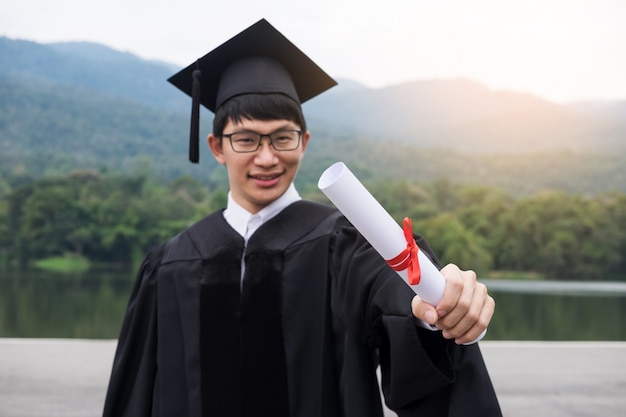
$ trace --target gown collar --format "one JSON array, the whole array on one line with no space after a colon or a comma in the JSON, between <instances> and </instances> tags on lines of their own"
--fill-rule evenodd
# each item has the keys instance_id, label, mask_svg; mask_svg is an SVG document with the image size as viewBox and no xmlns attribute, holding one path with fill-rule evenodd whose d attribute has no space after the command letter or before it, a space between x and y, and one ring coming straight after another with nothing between
<instances>
[{"instance_id":1,"label":"gown collar","mask_svg":"<svg viewBox=\"0 0 626 417\"><path fill-rule=\"evenodd\" d=\"M263 224L278 214L285 208L295 202L301 200L301 198L293 183L288 188L283 195L255 214L249 212L236 202L232 197L232 192L229 192L227 206L223 213L225 219L230 226L247 241L254 232Z\"/></svg>"}]
</instances>

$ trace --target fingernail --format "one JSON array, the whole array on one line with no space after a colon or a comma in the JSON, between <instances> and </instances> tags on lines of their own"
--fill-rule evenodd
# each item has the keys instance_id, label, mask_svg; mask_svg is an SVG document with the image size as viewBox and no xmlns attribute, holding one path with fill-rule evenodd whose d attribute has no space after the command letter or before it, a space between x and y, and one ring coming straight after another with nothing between
<instances>
[{"instance_id":1,"label":"fingernail","mask_svg":"<svg viewBox=\"0 0 626 417\"><path fill-rule=\"evenodd\" d=\"M441 318L445 316L448 312L443 310L437 310L437 312L439 316L439 318Z\"/></svg>"},{"instance_id":2,"label":"fingernail","mask_svg":"<svg viewBox=\"0 0 626 417\"><path fill-rule=\"evenodd\" d=\"M425 318L426 322L430 324L434 324L436 320L436 315L434 311L432 310L428 310L425 314Z\"/></svg>"}]
</instances>

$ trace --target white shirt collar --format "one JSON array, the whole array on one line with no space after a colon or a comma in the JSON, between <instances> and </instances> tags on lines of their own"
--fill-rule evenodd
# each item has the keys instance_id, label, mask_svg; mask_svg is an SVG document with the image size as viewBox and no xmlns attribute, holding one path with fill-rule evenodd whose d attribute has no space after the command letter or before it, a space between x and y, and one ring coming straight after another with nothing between
<instances>
[{"instance_id":1,"label":"white shirt collar","mask_svg":"<svg viewBox=\"0 0 626 417\"><path fill-rule=\"evenodd\" d=\"M241 235L247 241L252 234L263 224L281 212L284 208L297 201L302 200L293 183L288 188L284 194L254 215L245 209L232 198L231 192L229 192L227 206L223 213L224 217L231 227Z\"/></svg>"}]
</instances>

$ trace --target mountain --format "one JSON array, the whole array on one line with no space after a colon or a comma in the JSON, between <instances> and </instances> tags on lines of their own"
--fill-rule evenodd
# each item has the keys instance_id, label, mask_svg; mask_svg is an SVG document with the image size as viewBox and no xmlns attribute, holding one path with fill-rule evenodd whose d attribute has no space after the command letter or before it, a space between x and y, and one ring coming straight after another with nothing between
<instances>
[{"instance_id":1,"label":"mountain","mask_svg":"<svg viewBox=\"0 0 626 417\"><path fill-rule=\"evenodd\" d=\"M0 74L4 76L13 76L27 83L33 81L76 88L83 88L93 92L146 104L163 109L180 110L186 99L167 83L166 79L177 70L174 65L157 62L146 61L126 52L120 52L99 44L84 42L75 42L44 44L21 40L14 40L0 36Z\"/></svg>"},{"instance_id":2,"label":"mountain","mask_svg":"<svg viewBox=\"0 0 626 417\"><path fill-rule=\"evenodd\" d=\"M520 152L562 149L593 149L611 147L626 148L626 119L624 111L626 101L583 106L579 105L559 105L531 95L507 91L493 91L482 85L467 79L418 81L379 89L351 89L332 92L313 101L308 110L319 118L341 120L343 126L387 140L399 141L424 147L442 147L465 151L492 152Z\"/></svg>"},{"instance_id":3,"label":"mountain","mask_svg":"<svg viewBox=\"0 0 626 417\"><path fill-rule=\"evenodd\" d=\"M509 91L494 91L471 80L458 79L454 80L422 80L374 90L348 80L339 80L338 86L303 106L309 119L378 139L397 141L425 147L441 147L467 151L512 152L557 149L595 149L607 146L625 148L626 144L622 134L626 129L626 102L556 104L531 95ZM0 37L0 56L9 58L0 60L0 74L29 82L33 80L71 87L77 87L161 109L185 112L190 108L189 99L165 80L179 69L171 64L144 60L126 52L120 52L99 44L80 42L43 44Z\"/></svg>"},{"instance_id":4,"label":"mountain","mask_svg":"<svg viewBox=\"0 0 626 417\"><path fill-rule=\"evenodd\" d=\"M341 159L350 163L364 178L377 179L388 177L428 181L443 176L462 181L474 181L528 191L545 186L588 192L600 189L620 189L625 188L626 102L591 102L560 105L531 95L508 91L495 91L470 80L424 80L373 90L353 81L339 79L339 86L303 105L313 136L299 179L312 183L326 165ZM150 168L153 174L167 178L191 172L206 181L223 180L223 169L213 162L206 148L201 146L202 170L191 167L186 160L190 100L165 80L179 69L164 62L150 61L94 43L78 42L44 44L0 37L0 175L6 177L20 173L35 176L67 171L76 168L119 169L129 172ZM211 114L203 109L201 136L206 137L211 127Z\"/></svg>"}]
</instances>

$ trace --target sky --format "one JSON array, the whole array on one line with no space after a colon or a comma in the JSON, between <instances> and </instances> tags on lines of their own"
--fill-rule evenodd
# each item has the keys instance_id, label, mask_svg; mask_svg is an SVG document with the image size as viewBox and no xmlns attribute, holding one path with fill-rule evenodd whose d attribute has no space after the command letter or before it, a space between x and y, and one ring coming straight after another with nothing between
<instances>
[{"instance_id":1,"label":"sky","mask_svg":"<svg viewBox=\"0 0 626 417\"><path fill-rule=\"evenodd\" d=\"M44 43L63 41L86 41L95 42L145 58L186 66L261 18L265 18L333 77L351 79L374 89L418 80L466 78L477 81L494 90L509 90L533 94L555 102L590 100L626 100L626 0L307 0L224 0L219 2L214 0L2 0L0 11L0 36Z\"/></svg>"}]
</instances>

